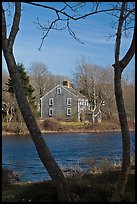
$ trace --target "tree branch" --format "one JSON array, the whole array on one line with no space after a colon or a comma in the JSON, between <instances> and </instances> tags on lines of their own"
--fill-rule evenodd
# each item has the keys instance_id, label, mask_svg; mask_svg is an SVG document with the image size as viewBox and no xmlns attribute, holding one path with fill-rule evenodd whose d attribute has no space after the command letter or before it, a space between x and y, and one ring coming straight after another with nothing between
<instances>
[{"instance_id":1,"label":"tree branch","mask_svg":"<svg viewBox=\"0 0 137 204\"><path fill-rule=\"evenodd\" d=\"M7 34L6 23L5 15L5 12L3 8L2 9L2 47L4 50L7 46L7 36L6 38Z\"/></svg>"},{"instance_id":2,"label":"tree branch","mask_svg":"<svg viewBox=\"0 0 137 204\"><path fill-rule=\"evenodd\" d=\"M72 30L69 25L69 18L67 21L67 26L69 33L74 39L83 44L85 43L81 41L75 34Z\"/></svg>"},{"instance_id":3,"label":"tree branch","mask_svg":"<svg viewBox=\"0 0 137 204\"><path fill-rule=\"evenodd\" d=\"M122 72L131 60L134 55L135 51L135 29L134 32L132 40L130 47L125 55L119 62L120 68L121 68L121 72ZM115 67L115 64L111 65L114 67Z\"/></svg>"},{"instance_id":4,"label":"tree branch","mask_svg":"<svg viewBox=\"0 0 137 204\"><path fill-rule=\"evenodd\" d=\"M73 6L71 6L67 3L69 2L62 2L66 5L61 9L58 9L54 7L41 4L42 3L32 2L23 2L34 6L41 7L45 9L48 9L56 13L57 17L53 22L51 22L48 28L43 28L47 31L46 32L42 38L41 44L39 49L40 51L43 44L44 40L47 36L51 29L55 29L58 30L56 26L56 28L53 27L57 21L61 21L62 20L66 21L66 26L59 30L63 30L64 28L68 28L68 31L73 38L77 40L77 41L82 43L80 39L76 37L75 33L73 31L70 27L69 22L71 20L78 21L76 20L84 19L89 16L100 13L107 12L107 13L112 12L111 15L117 16L114 13L115 12L121 12L121 3L119 8L119 6L112 7L114 8L103 9L99 9L99 3L101 2L96 2L96 6L92 11L82 15L76 17L76 15L72 14L71 15L67 12L65 10L66 8L70 8L72 12L76 13L76 11L75 7L79 6L83 4L83 2L81 2ZM124 12L121 14L122 16L121 20L124 21L125 19L126 18L135 11L134 7L133 9L129 10L127 14L128 15L124 15ZM117 50L121 48L119 47L118 49L118 41L120 40L121 42L121 36L117 36ZM61 19L59 15L62 15L66 18L62 19ZM117 61L119 62L119 58ZM119 35L121 32L120 30ZM121 29L122 31L122 26ZM122 23L123 25L123 22ZM119 37L119 40L118 39Z\"/></svg>"},{"instance_id":5,"label":"tree branch","mask_svg":"<svg viewBox=\"0 0 137 204\"><path fill-rule=\"evenodd\" d=\"M99 13L112 11L116 11L116 10L120 11L120 8L113 8L107 9L97 10L98 8L98 3L96 8L95 11L90 12L82 15L78 17L73 17L75 16L70 15L67 13L61 10L59 10L53 7L44 5L42 4L40 4L32 2L22 2L25 3L36 6L46 8L44 9L49 9L55 11L56 13L60 13L68 18L72 19L73 20L85 19L87 16L93 15Z\"/></svg>"},{"instance_id":6,"label":"tree branch","mask_svg":"<svg viewBox=\"0 0 137 204\"><path fill-rule=\"evenodd\" d=\"M81 2L76 4L76 5L71 6L66 2L62 2L66 5L61 9L58 9L54 7L45 5L40 3L30 2L22 2L25 3L35 6L50 10L54 12L55 12L56 16L57 16L56 19L51 22L48 28L45 28L43 27L43 30L46 30L46 32L42 38L41 43L39 49L40 51L41 49L45 39L49 33L51 29L55 29L58 30L58 28L53 27L57 21L66 21L66 26L59 30L64 30L62 29L67 28L69 33L74 39L83 44L84 44L76 35L72 29L70 27L70 23L69 25L70 20L76 21L82 19L84 19L89 16L99 13L116 11L120 11L120 8L116 7L107 9L103 9L99 10L99 6L100 2L96 2L96 6L92 9L92 11L85 14L76 16L77 8L78 8L83 5L85 5L85 2ZM71 9L71 14L70 14L64 10L68 8ZM60 18L60 15L64 16L64 18ZM42 28L42 26L39 24L41 28Z\"/></svg>"},{"instance_id":7,"label":"tree branch","mask_svg":"<svg viewBox=\"0 0 137 204\"><path fill-rule=\"evenodd\" d=\"M130 47L125 55L119 63L120 63L120 66L123 72L124 69L128 64L131 60L134 55L135 51L135 30L133 36L132 41Z\"/></svg>"},{"instance_id":8,"label":"tree branch","mask_svg":"<svg viewBox=\"0 0 137 204\"><path fill-rule=\"evenodd\" d=\"M19 29L20 18L21 14L21 2L15 2L15 12L13 22L11 29L10 36L9 34L8 44L9 48L12 48L13 44L14 44L15 38Z\"/></svg>"},{"instance_id":9,"label":"tree branch","mask_svg":"<svg viewBox=\"0 0 137 204\"><path fill-rule=\"evenodd\" d=\"M119 66L119 62L120 48L121 40L122 32L122 28L124 20L124 11L126 2L122 2L121 11L119 19L118 27L116 35L116 39L115 50L115 64L114 68L119 68L117 69L121 68Z\"/></svg>"}]
</instances>

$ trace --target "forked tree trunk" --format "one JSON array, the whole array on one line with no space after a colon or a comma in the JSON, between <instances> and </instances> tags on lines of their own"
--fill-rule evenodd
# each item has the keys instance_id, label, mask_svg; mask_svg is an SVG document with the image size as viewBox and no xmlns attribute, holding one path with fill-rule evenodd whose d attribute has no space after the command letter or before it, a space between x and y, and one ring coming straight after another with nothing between
<instances>
[{"instance_id":1,"label":"forked tree trunk","mask_svg":"<svg viewBox=\"0 0 137 204\"><path fill-rule=\"evenodd\" d=\"M6 36L7 34L5 15L4 14L4 10L2 10L2 47L7 66L9 70L10 76L15 87L15 92L18 103L25 122L27 126L35 145L38 152L40 158L50 175L52 179L56 182L59 192L60 190L61 199L64 201L72 201L73 197L70 191L64 176L50 152L44 140L38 127L34 117L28 103L26 99L20 79L13 53L13 46L17 33L19 29L19 25L21 12L21 2L15 2L15 13L13 21L13 25L12 25L10 34L8 40ZM126 16L124 15L126 10L126 2L122 2L122 4L120 12L120 16L118 20L118 25L116 41L115 60L114 68L115 70L115 77L114 81L115 85L115 94L120 123L121 127L123 148L122 165L121 171L118 182L115 194L112 196L114 201L120 201L121 196L125 193L125 189L127 181L130 161L130 142L129 133L126 114L122 93L121 82L121 74L124 69L128 64L132 58L135 52L135 48L134 46L135 42L135 38L134 36L130 47L126 54L120 62L119 57L121 40L122 26L125 20L126 24Z\"/></svg>"},{"instance_id":2,"label":"forked tree trunk","mask_svg":"<svg viewBox=\"0 0 137 204\"><path fill-rule=\"evenodd\" d=\"M27 127L29 131L36 148L36 149L41 160L48 172L51 178L56 184L56 185L59 195L61 201L67 201L69 202L74 201L73 196L71 192L67 181L58 165L52 155L48 148L37 124L30 107L26 98L22 83L20 77L19 73L13 53L13 46L15 38L19 29L19 25L21 13L21 2L15 2L15 11L13 23L9 37L8 39L6 35L7 34L6 23L4 12L4 10L2 10L2 47L4 56L12 82L14 86L15 93L18 104L23 117Z\"/></svg>"},{"instance_id":3,"label":"forked tree trunk","mask_svg":"<svg viewBox=\"0 0 137 204\"><path fill-rule=\"evenodd\" d=\"M135 38L133 33L133 38L129 49L121 61L119 60L120 50L122 31L122 27L125 19L125 15L124 15L126 7L126 2L122 2L119 20L118 21L118 27L116 36L115 55L115 64L113 65L114 69L114 82L115 94L116 102L119 118L121 128L122 138L122 144L123 146L122 151L123 149L122 156L122 165L120 174L118 180L115 192L113 193L111 201L114 202L120 202L122 199L125 193L126 186L128 178L129 171L130 165L130 138L128 125L125 107L123 98L121 82L121 76L123 71L133 57L135 50Z\"/></svg>"}]
</instances>

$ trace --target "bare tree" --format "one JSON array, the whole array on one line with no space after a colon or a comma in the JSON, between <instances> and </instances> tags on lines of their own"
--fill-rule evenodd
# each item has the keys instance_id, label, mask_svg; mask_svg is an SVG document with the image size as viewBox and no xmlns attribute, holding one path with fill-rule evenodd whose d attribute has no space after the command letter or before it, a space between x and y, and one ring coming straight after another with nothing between
<instances>
[{"instance_id":1,"label":"bare tree","mask_svg":"<svg viewBox=\"0 0 137 204\"><path fill-rule=\"evenodd\" d=\"M90 113L92 120L93 123L95 123L95 119L99 122L103 121L102 120L102 108L105 104L105 109L107 109L107 115L109 118L110 112L112 112L111 108L113 103L114 103L114 96L112 78L112 69L110 74L110 69L105 69L98 66L87 63L82 59L82 61L76 66L76 70L74 74L74 80L76 85L80 91L82 93L87 97L89 102L90 108Z\"/></svg>"},{"instance_id":2,"label":"bare tree","mask_svg":"<svg viewBox=\"0 0 137 204\"><path fill-rule=\"evenodd\" d=\"M38 106L40 109L40 99L46 92L50 84L50 74L46 65L40 62L32 62L30 69L31 82L33 85L33 86L35 89L36 101L37 99Z\"/></svg>"},{"instance_id":3,"label":"bare tree","mask_svg":"<svg viewBox=\"0 0 137 204\"><path fill-rule=\"evenodd\" d=\"M122 165L120 174L118 180L117 184L116 189L112 197L112 201L120 201L124 195L127 182L130 164L130 139L129 130L128 126L126 113L123 96L121 84L121 78L123 70L124 70L132 59L134 55L135 51L135 32L134 30L133 36L130 47L129 48L123 58L120 61L120 57L121 39L124 31L126 36L129 29L135 29L135 2L122 2L115 5L114 5L112 9L114 9L110 14L115 16L117 19L115 25L117 32L116 31L115 50L115 63L113 64L114 70L114 86L116 102L119 118L120 123L121 127L122 137L123 150L122 157ZM96 9L96 13L98 13L98 9Z\"/></svg>"},{"instance_id":4,"label":"bare tree","mask_svg":"<svg viewBox=\"0 0 137 204\"><path fill-rule=\"evenodd\" d=\"M128 16L134 11L134 7L132 10L127 10L128 6L127 2L122 2L121 6L121 10L118 19L118 24L116 36L115 49L115 64L113 64L114 70L114 78L115 94L117 107L118 111L122 134L123 147L122 164L121 170L118 181L116 190L113 196L112 197L112 201L120 201L124 194L128 177L129 170L130 164L130 139L129 130L128 126L126 113L122 91L121 80L121 76L123 71L126 67L132 58L135 52L135 32L133 35L132 41L130 46L127 52L124 57L120 60L120 47L121 43L122 31L127 29L128 28L124 27L124 22L126 23Z\"/></svg>"},{"instance_id":5,"label":"bare tree","mask_svg":"<svg viewBox=\"0 0 137 204\"><path fill-rule=\"evenodd\" d=\"M67 77L62 75L52 74L50 76L50 80L51 84L49 85L51 85L50 89L55 87L56 85L61 84L63 84L61 83L65 80L71 80Z\"/></svg>"},{"instance_id":6,"label":"bare tree","mask_svg":"<svg viewBox=\"0 0 137 204\"><path fill-rule=\"evenodd\" d=\"M50 73L47 66L44 64L40 62L32 62L30 68L29 74L30 74L31 83L35 89L35 95L40 109L40 98L46 93L56 86L56 85L61 84L64 80L69 79L66 76L58 75Z\"/></svg>"},{"instance_id":7,"label":"bare tree","mask_svg":"<svg viewBox=\"0 0 137 204\"><path fill-rule=\"evenodd\" d=\"M7 90L6 83L8 80L8 75L2 68L2 101L7 103Z\"/></svg>"},{"instance_id":8,"label":"bare tree","mask_svg":"<svg viewBox=\"0 0 137 204\"><path fill-rule=\"evenodd\" d=\"M127 113L127 117L133 119L134 121L135 117L135 77L134 73L130 73L132 74L131 77L128 73L126 76L122 77L122 85L123 95L125 103L126 113Z\"/></svg>"},{"instance_id":9,"label":"bare tree","mask_svg":"<svg viewBox=\"0 0 137 204\"><path fill-rule=\"evenodd\" d=\"M109 119L113 117L117 117L117 110L115 100L114 88L113 79L113 69L112 71L111 67L106 67L108 68L102 68L102 71L99 76L98 83L99 81L98 86L98 88L101 93L103 100L104 98L105 103L105 107L103 108L104 118Z\"/></svg>"},{"instance_id":10,"label":"bare tree","mask_svg":"<svg viewBox=\"0 0 137 204\"><path fill-rule=\"evenodd\" d=\"M120 49L122 33L123 31L127 36L127 30L134 29L135 3L133 2L117 2L113 5L107 9L100 9L100 2L93 3L92 12L86 12L85 14L81 15L76 14L79 8L81 9L86 4L83 2L71 4L64 2L64 6L60 9L55 8L41 3L29 2L25 2L25 3L40 7L51 11L55 13L56 17L52 22L45 26L41 25L38 18L37 24L44 32L40 47L41 48L45 39L49 33L51 29L57 30L61 30L66 28L70 34L78 41L80 42L80 40L73 31L70 26L70 21L72 20L76 21L80 19L84 19L89 16L101 13L107 13L115 16L117 20L115 24L117 30L116 35L115 53L114 74L114 78L116 102L118 111L122 134L123 148L123 152L121 172L119 178L117 187L115 193L116 196L114 196L115 200L119 201L124 194L127 181L130 161L130 148L129 131L128 127L126 114L122 92L121 83L121 76L123 71L126 67L133 57L135 50L134 46L135 42L135 36L133 33L133 38L130 47L124 57L120 61ZM15 4L15 13L11 30L8 39L7 36L6 22L4 10L3 8L2 13L2 47L4 55L9 71L11 77L14 84L16 84L15 87L16 96L22 113L27 126L30 132L37 149L39 155L41 159L48 171L51 176L58 184L60 189L62 188L63 192L62 195L66 200L70 200L71 195L68 193L68 189L65 189L69 186L65 184L65 180L61 172L48 149L45 143L29 107L27 103L16 67L16 64L13 53L13 46L19 27L21 11L21 3L17 2ZM67 23L61 27L57 27L57 23L62 21ZM70 14L66 11L70 10ZM44 151L47 154L43 154ZM64 197L66 194L66 198Z\"/></svg>"},{"instance_id":11,"label":"bare tree","mask_svg":"<svg viewBox=\"0 0 137 204\"><path fill-rule=\"evenodd\" d=\"M3 8L2 11L2 48L4 56L10 75L13 85L14 83L14 88L16 97L19 107L31 136L37 150L39 156L41 160L48 172L51 177L56 183L57 188L58 188L60 199L63 201L71 201L73 200L73 196L70 191L68 184L61 170L56 162L53 157L47 146L38 126L32 112L25 95L23 87L21 81L19 71L18 71L16 63L13 52L13 47L16 36L19 29L19 26L21 14L21 2L15 2L15 12L13 22L9 36L8 38L7 35L7 28L6 23L5 12Z\"/></svg>"}]
</instances>

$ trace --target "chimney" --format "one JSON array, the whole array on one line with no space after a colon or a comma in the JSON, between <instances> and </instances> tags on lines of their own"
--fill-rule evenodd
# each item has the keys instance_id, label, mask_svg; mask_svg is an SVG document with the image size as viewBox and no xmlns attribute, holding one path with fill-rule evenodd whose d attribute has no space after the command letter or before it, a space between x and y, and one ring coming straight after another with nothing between
<instances>
[{"instance_id":1,"label":"chimney","mask_svg":"<svg viewBox=\"0 0 137 204\"><path fill-rule=\"evenodd\" d=\"M63 82L63 86L67 86L65 87L69 88L71 87L71 85L70 81L66 80L64 81Z\"/></svg>"}]
</instances>

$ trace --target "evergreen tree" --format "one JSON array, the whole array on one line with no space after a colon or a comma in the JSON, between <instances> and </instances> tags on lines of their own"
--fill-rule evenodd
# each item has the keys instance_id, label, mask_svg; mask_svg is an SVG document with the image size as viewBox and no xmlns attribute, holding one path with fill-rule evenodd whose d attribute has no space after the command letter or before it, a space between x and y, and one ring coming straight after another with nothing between
<instances>
[{"instance_id":1,"label":"evergreen tree","mask_svg":"<svg viewBox=\"0 0 137 204\"><path fill-rule=\"evenodd\" d=\"M35 105L35 97L33 95L34 89L30 83L29 78L29 76L28 76L26 71L25 70L24 65L22 63L18 63L17 66L19 70L20 75L22 82L25 93L26 96L30 104L34 107ZM9 78L7 83L6 84L8 87L7 91L12 95L14 95L14 84L12 82L11 78Z\"/></svg>"}]
</instances>

